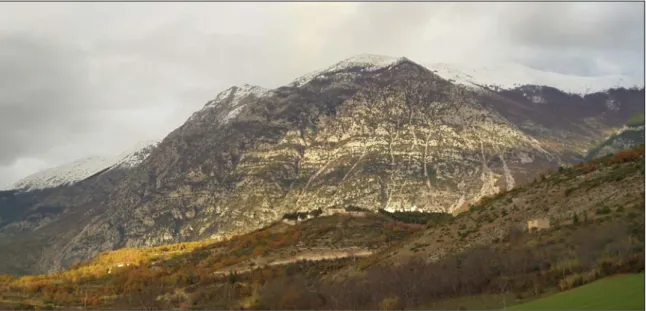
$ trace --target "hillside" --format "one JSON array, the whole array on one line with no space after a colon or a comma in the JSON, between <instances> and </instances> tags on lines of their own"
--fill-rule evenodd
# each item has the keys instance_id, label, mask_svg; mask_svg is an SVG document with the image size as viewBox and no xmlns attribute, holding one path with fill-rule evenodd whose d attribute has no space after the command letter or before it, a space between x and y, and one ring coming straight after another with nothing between
<instances>
[{"instance_id":1,"label":"hillside","mask_svg":"<svg viewBox=\"0 0 646 311\"><path fill-rule=\"evenodd\" d=\"M615 153L617 150L629 149L644 143L645 138L644 119L644 113L637 113L631 117L623 127L611 135L601 143L590 150L585 159L591 159L602 156Z\"/></svg>"},{"instance_id":2,"label":"hillside","mask_svg":"<svg viewBox=\"0 0 646 311\"><path fill-rule=\"evenodd\" d=\"M147 309L170 308L218 309L233 308L278 309L393 309L404 308L445 309L450 308L495 309L532 300L557 291L567 290L609 275L644 271L644 151L642 147L542 175L528 185L484 199L455 217L417 213L370 213L363 217L347 215L319 216L294 225L278 222L257 231L222 241L203 241L150 248L126 249L105 253L68 271L48 275L2 278L2 308L38 306L48 308L142 308ZM527 219L550 217L551 227L537 232L526 232ZM423 226L397 221L392 217L418 223L427 220Z\"/></svg>"},{"instance_id":3,"label":"hillside","mask_svg":"<svg viewBox=\"0 0 646 311\"><path fill-rule=\"evenodd\" d=\"M510 190L529 183L539 171L580 162L587 150L623 125L644 107L644 89L617 88L583 95L571 94L553 87L529 85L503 89L484 86L475 88L456 83L405 57L358 55L297 79L294 83L271 90L247 84L232 87L218 94L162 140L140 164L127 169L109 170L66 186L24 192L16 191L3 192L0 207L9 218L0 220L1 273L40 273L60 270L109 250L160 245L209 239L222 239L256 230L273 223L287 213L326 210L337 207L356 206L370 210L411 210L441 212L456 212L502 190Z\"/></svg>"},{"instance_id":4,"label":"hillside","mask_svg":"<svg viewBox=\"0 0 646 311\"><path fill-rule=\"evenodd\" d=\"M133 307L133 285L126 279L136 278L145 283L150 274L167 275L162 279L155 279L155 283L167 287L171 294L175 291L172 287L192 284L199 275L201 285L229 280L234 274L246 279L251 273L271 276L285 266L305 260L320 262L323 268L329 266L334 270L351 260L370 255L422 229L419 225L406 224L378 214L370 214L365 217L354 217L343 215L323 216L294 225L278 222L260 230L224 241L210 241L194 242L149 248L132 248L103 253L94 259L78 264L70 270L50 275L0 278L4 281L2 301L15 301L18 305L30 302L40 306L68 308L81 306L81 292L90 294L89 306L95 307L106 306L125 308ZM74 286L74 292L60 293L59 287ZM223 302L215 301L214 305L221 307ZM0 307L15 306L11 304L4 305L0 301Z\"/></svg>"},{"instance_id":5,"label":"hillside","mask_svg":"<svg viewBox=\"0 0 646 311\"><path fill-rule=\"evenodd\" d=\"M547 218L552 226L557 226L587 219L604 218L616 212L622 213L627 208L644 209L644 167L643 160L636 160L643 152L643 146L631 151L623 151L599 159L541 174L529 185L495 195L468 207L468 211L458 215L452 223L438 226L417 237L408 240L398 249L383 255L380 260L391 263L405 262L406 258L423 256L432 261L475 247L500 241L509 230L526 227L529 220Z\"/></svg>"}]
</instances>

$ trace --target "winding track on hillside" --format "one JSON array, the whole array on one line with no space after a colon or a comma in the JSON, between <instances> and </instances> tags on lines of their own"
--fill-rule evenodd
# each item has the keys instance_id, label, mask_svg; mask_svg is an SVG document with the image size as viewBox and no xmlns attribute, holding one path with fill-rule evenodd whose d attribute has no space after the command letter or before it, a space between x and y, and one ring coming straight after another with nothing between
<instances>
[{"instance_id":1,"label":"winding track on hillside","mask_svg":"<svg viewBox=\"0 0 646 311\"><path fill-rule=\"evenodd\" d=\"M260 268L264 266L273 266L286 265L288 264L306 260L311 261L317 261L338 259L354 257L366 257L371 255L374 253L369 250L344 249L340 250L333 250L322 252L305 252L283 259L268 262L263 262L265 258L259 258L254 260L255 266L239 269L235 269L235 267L228 267L213 273L217 275L225 275L234 271L237 273L246 273Z\"/></svg>"}]
</instances>

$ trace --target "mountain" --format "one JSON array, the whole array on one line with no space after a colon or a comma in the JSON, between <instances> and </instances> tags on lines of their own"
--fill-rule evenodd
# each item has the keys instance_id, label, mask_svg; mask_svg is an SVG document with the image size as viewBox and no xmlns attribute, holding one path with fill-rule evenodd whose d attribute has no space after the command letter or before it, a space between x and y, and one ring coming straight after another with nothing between
<instances>
[{"instance_id":1,"label":"mountain","mask_svg":"<svg viewBox=\"0 0 646 311\"><path fill-rule=\"evenodd\" d=\"M325 79L327 74L333 75L338 72L349 69L357 69L363 72L371 72L393 66L408 60L404 57L396 58L382 55L366 54L361 54L339 62L325 69L312 72L304 76L298 78L288 85L290 86L299 87L304 85L315 79Z\"/></svg>"},{"instance_id":2,"label":"mountain","mask_svg":"<svg viewBox=\"0 0 646 311\"><path fill-rule=\"evenodd\" d=\"M538 172L580 162L589 148L623 125L634 113L644 112L644 89L615 88L582 96L547 86L527 85L503 89L484 86L474 88L455 83L408 59L361 54L297 79L293 83L272 90L250 85L234 86L220 93L178 128L167 135L142 163L131 168L112 170L69 186L34 191L5 193L0 205L11 216L0 229L0 246L6 259L0 271L51 271L63 268L107 250L208 239L220 239L262 228L288 213L354 205L366 209L442 211L456 213L487 196L532 182ZM18 257L21 252L29 252L29 256Z\"/></svg>"},{"instance_id":3,"label":"mountain","mask_svg":"<svg viewBox=\"0 0 646 311\"><path fill-rule=\"evenodd\" d=\"M122 178L148 157L158 143L153 141L140 143L118 155L110 157L91 157L34 174L16 183L12 189L0 191L0 234L3 238L0 242L0 247L3 251L3 260L0 264L0 270L15 273L30 273L37 270L36 264L40 257L42 251L52 240L56 240L61 232L72 234L79 229L78 219L97 211L94 202L106 199L107 195ZM47 231L51 225L56 229Z\"/></svg>"},{"instance_id":4,"label":"mountain","mask_svg":"<svg viewBox=\"0 0 646 311\"><path fill-rule=\"evenodd\" d=\"M18 181L12 186L8 190L14 189L24 191L51 188L62 186L68 186L105 171L116 168L127 168L136 166L144 160L152 151L159 142L153 141L140 142L132 148L116 156L93 156L71 162L63 165L38 172L28 176Z\"/></svg>"},{"instance_id":5,"label":"mountain","mask_svg":"<svg viewBox=\"0 0 646 311\"><path fill-rule=\"evenodd\" d=\"M391 213L385 211L313 216L296 223L277 221L258 230L223 241L203 241L104 252L67 270L47 275L16 277L0 276L1 309L127 309L140 308L149 310L180 309L310 310L437 309L499 310L589 283L598 279L642 272L633 277L643 281L644 257L644 146L551 172L529 184L484 199L457 216L440 213L409 212ZM628 297L643 306L643 288L636 288ZM544 220L539 230L526 230L532 220Z\"/></svg>"}]
</instances>

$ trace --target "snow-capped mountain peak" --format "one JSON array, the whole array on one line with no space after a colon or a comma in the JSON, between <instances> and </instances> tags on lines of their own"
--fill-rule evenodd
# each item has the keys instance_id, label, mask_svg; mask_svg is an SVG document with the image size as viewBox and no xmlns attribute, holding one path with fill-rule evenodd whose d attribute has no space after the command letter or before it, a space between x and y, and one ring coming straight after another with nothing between
<instances>
[{"instance_id":1,"label":"snow-capped mountain peak","mask_svg":"<svg viewBox=\"0 0 646 311\"><path fill-rule=\"evenodd\" d=\"M371 54L360 54L341 61L325 69L312 72L308 74L298 78L289 84L291 86L299 87L309 82L317 77L327 73L331 73L351 68L362 68L363 71L373 71L389 67L397 64L408 59L404 57L399 57L399 58L381 55Z\"/></svg>"},{"instance_id":2,"label":"snow-capped mountain peak","mask_svg":"<svg viewBox=\"0 0 646 311\"><path fill-rule=\"evenodd\" d=\"M69 185L93 175L111 165L111 157L99 156L91 156L86 158L81 159L55 167L43 170L28 176L16 182L10 189L17 189L26 191L40 189L50 188L58 186Z\"/></svg>"},{"instance_id":3,"label":"snow-capped mountain peak","mask_svg":"<svg viewBox=\"0 0 646 311\"><path fill-rule=\"evenodd\" d=\"M117 168L121 168L125 169L135 167L145 160L158 144L158 141L145 141L136 144L134 147L116 156L91 156L32 174L16 182L9 188L24 191L51 188L62 186L71 185L103 171Z\"/></svg>"},{"instance_id":4,"label":"snow-capped mountain peak","mask_svg":"<svg viewBox=\"0 0 646 311\"><path fill-rule=\"evenodd\" d=\"M260 97L267 95L269 90L262 88L263 87L247 84L243 84L238 86L233 86L217 94L215 98L207 103L204 108L209 108L217 106L220 103L230 98L231 100L231 105L234 106L240 101L240 99L249 95L254 95Z\"/></svg>"},{"instance_id":5,"label":"snow-capped mountain peak","mask_svg":"<svg viewBox=\"0 0 646 311\"><path fill-rule=\"evenodd\" d=\"M569 93L584 95L588 93L598 92L617 87L644 87L643 77L637 77L621 75L587 76L568 75L559 73L537 70L517 63L498 63L485 65L473 64L432 63L425 66L430 70L444 78L452 80L456 83L472 87L486 86L504 89L511 89L525 85L541 85L553 87Z\"/></svg>"},{"instance_id":6,"label":"snow-capped mountain peak","mask_svg":"<svg viewBox=\"0 0 646 311\"><path fill-rule=\"evenodd\" d=\"M145 160L159 144L159 141L155 140L150 140L137 143L134 147L120 154L116 157L117 161L110 167L112 168L116 167L127 168L135 167Z\"/></svg>"},{"instance_id":7,"label":"snow-capped mountain peak","mask_svg":"<svg viewBox=\"0 0 646 311\"><path fill-rule=\"evenodd\" d=\"M207 102L202 109L192 114L189 120L193 120L196 118L203 118L205 111L217 108L218 110L218 118L221 124L225 124L240 114L245 105L242 101L242 99L252 95L259 98L261 97L268 96L272 91L256 85L245 84L233 86L219 93L215 97L215 98Z\"/></svg>"},{"instance_id":8,"label":"snow-capped mountain peak","mask_svg":"<svg viewBox=\"0 0 646 311\"><path fill-rule=\"evenodd\" d=\"M388 56L371 54L361 54L356 56L346 59L324 70L323 72L332 72L349 68L357 67L361 67L368 71L376 70L390 66L398 63L407 59L403 57L396 58Z\"/></svg>"},{"instance_id":9,"label":"snow-capped mountain peak","mask_svg":"<svg viewBox=\"0 0 646 311\"><path fill-rule=\"evenodd\" d=\"M241 112L245 105L240 101L252 94L256 97L263 97L269 95L271 91L256 85L242 84L243 85L233 86L217 94L215 98L207 102L203 108L192 115L189 120L200 117L204 111L220 107L220 108L224 108L219 117L221 123L226 123L237 116Z\"/></svg>"}]
</instances>

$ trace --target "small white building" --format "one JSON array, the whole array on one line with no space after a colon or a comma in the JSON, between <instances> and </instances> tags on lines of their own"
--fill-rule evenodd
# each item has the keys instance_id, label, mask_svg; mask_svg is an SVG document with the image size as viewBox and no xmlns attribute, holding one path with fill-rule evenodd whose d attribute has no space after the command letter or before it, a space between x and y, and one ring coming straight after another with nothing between
<instances>
[{"instance_id":1,"label":"small white building","mask_svg":"<svg viewBox=\"0 0 646 311\"><path fill-rule=\"evenodd\" d=\"M131 265L131 263L119 263L117 264L116 264L112 267L109 268L107 273L110 274L111 274L111 273L114 267L115 269L117 268L121 268L126 267Z\"/></svg>"},{"instance_id":2,"label":"small white building","mask_svg":"<svg viewBox=\"0 0 646 311\"><path fill-rule=\"evenodd\" d=\"M282 222L289 225L293 225L292 226L297 224L297 220L295 220L283 219Z\"/></svg>"}]
</instances>

